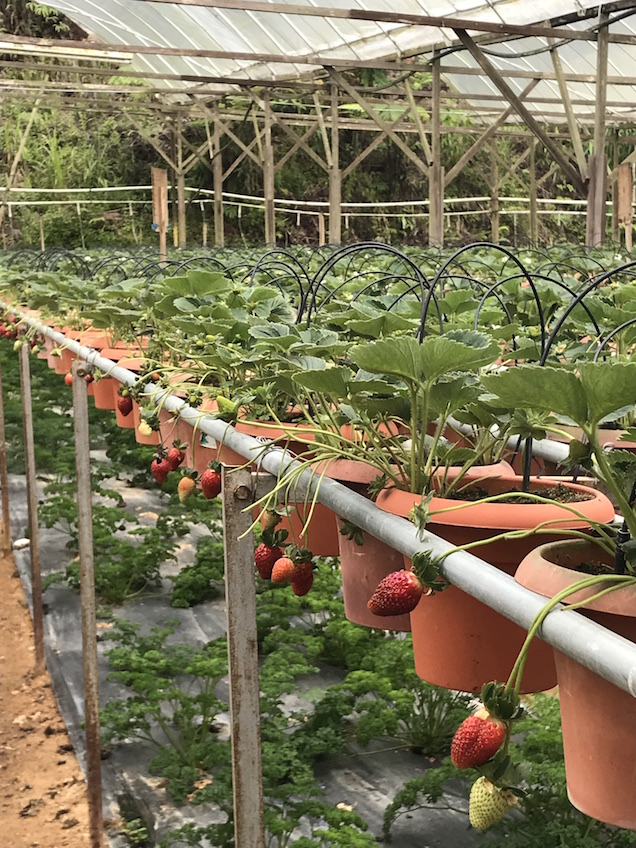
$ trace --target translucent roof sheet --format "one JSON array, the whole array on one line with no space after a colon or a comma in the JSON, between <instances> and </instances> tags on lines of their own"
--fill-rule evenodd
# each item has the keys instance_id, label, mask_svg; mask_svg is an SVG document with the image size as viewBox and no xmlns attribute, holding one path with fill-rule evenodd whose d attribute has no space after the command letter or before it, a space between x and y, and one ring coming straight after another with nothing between
<instances>
[{"instance_id":1,"label":"translucent roof sheet","mask_svg":"<svg viewBox=\"0 0 636 848\"><path fill-rule=\"evenodd\" d=\"M434 27L223 9L148 2L141 0L56 0L54 5L102 43L114 45L140 45L300 57L319 56L323 59L349 59L358 62L398 58L427 50L439 43L457 46L454 30ZM401 0L399 12L513 24L537 24L599 8L596 4L571 0ZM223 58L216 59L133 54L133 69L160 73L259 79L270 81L305 76L321 68L302 63ZM553 73L552 62L546 39L533 37L511 40L487 46L489 57L497 69ZM472 76L448 72L444 77L455 90L470 95L470 103L486 121L490 121L508 106L492 82L485 75ZM565 73L596 74L596 47L593 42L575 41L558 47ZM636 117L636 86L608 85L608 121L631 120ZM636 47L610 43L610 76L636 76ZM292 0L297 5L369 9L396 12L395 0ZM595 97L594 83L568 83L576 114L583 123L592 115ZM562 103L527 103L532 112L550 122L565 120ZM557 82L545 80L538 83L530 98L560 100ZM446 58L446 65L477 68L473 58L463 49ZM636 18L628 18L613 24L610 31L636 34ZM508 78L508 83L520 95L530 79ZM180 89L197 85L167 79L165 85ZM577 22L572 26L586 29L595 23L589 19ZM205 83L208 92L215 86Z\"/></svg>"}]
</instances>

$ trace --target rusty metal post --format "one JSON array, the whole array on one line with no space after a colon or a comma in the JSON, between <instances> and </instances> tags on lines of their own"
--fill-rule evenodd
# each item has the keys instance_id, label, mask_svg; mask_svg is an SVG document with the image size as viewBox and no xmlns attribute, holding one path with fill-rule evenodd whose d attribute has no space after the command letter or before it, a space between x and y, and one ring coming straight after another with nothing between
<instances>
[{"instance_id":1,"label":"rusty metal post","mask_svg":"<svg viewBox=\"0 0 636 848\"><path fill-rule=\"evenodd\" d=\"M45 671L43 627L43 607L38 518L38 498L36 478L30 371L30 346L24 339L19 351L19 356L23 420L23 430L30 547L31 581L32 607L35 653L35 674L39 675Z\"/></svg>"},{"instance_id":2,"label":"rusty metal post","mask_svg":"<svg viewBox=\"0 0 636 848\"><path fill-rule=\"evenodd\" d=\"M9 553L11 548L10 510L6 437L5 424L4 403L2 379L2 370L0 364L0 479L2 510L2 543L4 552Z\"/></svg>"},{"instance_id":3,"label":"rusty metal post","mask_svg":"<svg viewBox=\"0 0 636 848\"><path fill-rule=\"evenodd\" d=\"M77 358L72 364L74 423L77 487L81 617L84 694L84 711L86 742L86 775L89 817L90 848L100 848L103 844L103 828L98 670L92 515L92 504L87 387L85 380L85 363Z\"/></svg>"},{"instance_id":4,"label":"rusty metal post","mask_svg":"<svg viewBox=\"0 0 636 848\"><path fill-rule=\"evenodd\" d=\"M252 523L251 510L244 512L254 498L254 489L256 477L246 469L232 470L222 467L223 523L225 546L225 574L229 671L234 813L234 845L238 848L264 848L265 844L259 702L260 698L256 620L256 601L253 534L247 532Z\"/></svg>"}]
</instances>

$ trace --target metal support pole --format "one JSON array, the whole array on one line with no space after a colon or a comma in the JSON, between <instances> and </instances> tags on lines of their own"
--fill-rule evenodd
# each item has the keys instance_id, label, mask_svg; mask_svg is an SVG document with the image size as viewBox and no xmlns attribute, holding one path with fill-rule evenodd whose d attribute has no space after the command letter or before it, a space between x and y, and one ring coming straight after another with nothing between
<instances>
[{"instance_id":1,"label":"metal support pole","mask_svg":"<svg viewBox=\"0 0 636 848\"><path fill-rule=\"evenodd\" d=\"M238 848L264 848L265 844L260 726L260 695L256 622L256 597L254 571L254 546L252 533L247 532L252 523L251 510L244 511L255 498L254 486L259 475L252 475L247 469L231 471L222 467L223 518L229 674L234 812L234 845Z\"/></svg>"},{"instance_id":2,"label":"metal support pole","mask_svg":"<svg viewBox=\"0 0 636 848\"><path fill-rule=\"evenodd\" d=\"M331 132L330 136L331 160L329 166L329 244L338 244L342 243L342 178L340 166L339 145L339 123L338 100L339 96L337 84L333 83L331 89L331 100L330 115Z\"/></svg>"},{"instance_id":3,"label":"metal support pole","mask_svg":"<svg viewBox=\"0 0 636 848\"><path fill-rule=\"evenodd\" d=\"M4 552L7 553L11 551L10 511L6 440L4 402L2 379L2 371L0 365L0 480L2 507L2 543Z\"/></svg>"},{"instance_id":4,"label":"metal support pole","mask_svg":"<svg viewBox=\"0 0 636 848\"><path fill-rule=\"evenodd\" d=\"M597 64L593 155L589 157L588 168L589 183L586 228L586 243L588 247L602 246L606 241L607 157L605 153L606 131L606 116L608 61L608 13L601 11L599 18L600 27L597 37Z\"/></svg>"},{"instance_id":5,"label":"metal support pole","mask_svg":"<svg viewBox=\"0 0 636 848\"><path fill-rule=\"evenodd\" d=\"M103 829L98 669L92 514L92 504L88 407L85 363L78 358L72 364L74 425L77 483L78 525L82 645L84 688L84 713L86 740L86 770L90 842L91 848L101 848L103 841Z\"/></svg>"},{"instance_id":6,"label":"metal support pole","mask_svg":"<svg viewBox=\"0 0 636 848\"><path fill-rule=\"evenodd\" d=\"M23 430L30 546L32 610L35 648L35 674L40 675L45 669L43 626L43 607L38 518L38 501L35 460L30 372L30 348L26 340L19 349L19 356L23 419Z\"/></svg>"}]
</instances>

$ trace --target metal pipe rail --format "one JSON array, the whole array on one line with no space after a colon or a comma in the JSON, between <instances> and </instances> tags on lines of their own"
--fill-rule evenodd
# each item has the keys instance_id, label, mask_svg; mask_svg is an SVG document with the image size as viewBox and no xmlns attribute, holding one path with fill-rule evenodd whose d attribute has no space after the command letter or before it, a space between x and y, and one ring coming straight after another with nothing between
<instances>
[{"instance_id":1,"label":"metal pipe rail","mask_svg":"<svg viewBox=\"0 0 636 848\"><path fill-rule=\"evenodd\" d=\"M347 520L409 557L422 550L431 551L435 556L442 555L454 546L427 531L421 541L414 526L408 521L380 510L370 501L331 479L323 478L277 446L266 449L261 441L239 432L231 425L202 413L153 383L147 383L145 391L167 410L178 413L185 422L229 447L272 475L295 468L304 468L298 479L298 492L315 495L317 500ZM576 612L557 608L546 617L540 631L543 640L636 698L636 645ZM518 585L513 578L468 552L453 552L445 558L441 567L442 575L454 585L526 629L546 602L545 598ZM6 304L1 306L10 308L28 324L124 384L133 385L138 379L135 374L106 359L93 349L81 345ZM554 443L541 445L542 450L552 453Z\"/></svg>"}]
</instances>

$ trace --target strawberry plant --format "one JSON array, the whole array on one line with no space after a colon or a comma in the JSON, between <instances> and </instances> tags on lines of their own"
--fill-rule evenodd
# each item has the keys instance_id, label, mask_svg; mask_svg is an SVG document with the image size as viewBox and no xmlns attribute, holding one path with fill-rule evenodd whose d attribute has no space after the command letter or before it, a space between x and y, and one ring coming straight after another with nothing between
<instances>
[{"instance_id":1,"label":"strawberry plant","mask_svg":"<svg viewBox=\"0 0 636 848\"><path fill-rule=\"evenodd\" d=\"M224 574L224 547L222 542L216 540L212 537L204 536L198 542L194 565L183 567L176 576L169 577L173 584L170 599L171 606L178 608L187 608L219 596Z\"/></svg>"}]
</instances>

